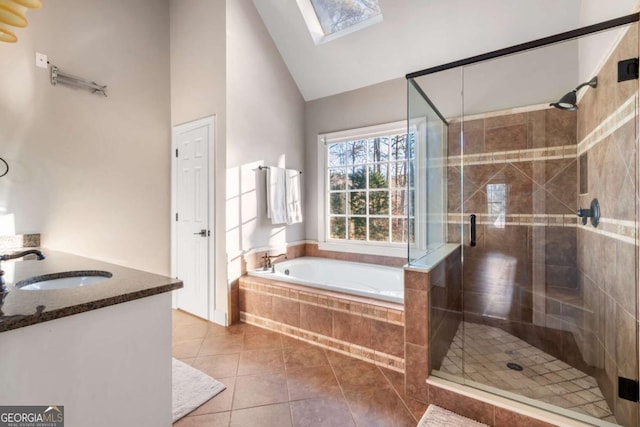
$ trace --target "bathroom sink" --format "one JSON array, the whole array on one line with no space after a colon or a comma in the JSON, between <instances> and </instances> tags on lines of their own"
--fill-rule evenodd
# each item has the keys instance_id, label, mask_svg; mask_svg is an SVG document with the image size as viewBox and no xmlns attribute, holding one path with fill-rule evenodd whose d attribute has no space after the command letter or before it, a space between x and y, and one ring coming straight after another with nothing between
<instances>
[{"instance_id":1,"label":"bathroom sink","mask_svg":"<svg viewBox=\"0 0 640 427\"><path fill-rule=\"evenodd\" d=\"M48 290L74 288L95 284L106 280L112 277L111 273L104 271L72 271L68 272L56 273L33 277L16 283L16 288L29 291L36 290Z\"/></svg>"}]
</instances>

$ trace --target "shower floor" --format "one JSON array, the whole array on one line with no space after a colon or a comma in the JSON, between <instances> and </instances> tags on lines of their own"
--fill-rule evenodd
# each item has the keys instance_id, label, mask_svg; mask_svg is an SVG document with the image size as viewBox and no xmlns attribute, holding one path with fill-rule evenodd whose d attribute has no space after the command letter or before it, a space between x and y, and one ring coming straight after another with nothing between
<instances>
[{"instance_id":1,"label":"shower floor","mask_svg":"<svg viewBox=\"0 0 640 427\"><path fill-rule=\"evenodd\" d=\"M467 379L496 388L581 413L613 423L616 421L594 378L516 337L500 329L470 322L462 322L459 327L440 368L440 372L462 377L464 366L464 375ZM523 367L522 371L514 370L507 367L507 363L515 363Z\"/></svg>"}]
</instances>

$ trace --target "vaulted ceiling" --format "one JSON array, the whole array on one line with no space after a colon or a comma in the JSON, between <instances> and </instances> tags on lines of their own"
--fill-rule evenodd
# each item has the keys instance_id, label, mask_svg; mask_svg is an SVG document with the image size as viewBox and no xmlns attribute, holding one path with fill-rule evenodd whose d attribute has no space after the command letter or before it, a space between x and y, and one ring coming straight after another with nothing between
<instances>
[{"instance_id":1,"label":"vaulted ceiling","mask_svg":"<svg viewBox=\"0 0 640 427\"><path fill-rule=\"evenodd\" d=\"M383 15L382 22L329 42L315 45L296 2L306 0L253 0L255 5L305 100L312 100L402 77L408 73L562 32L631 13L635 9L636 0L518 0L379 0ZM562 94L562 89L570 90L579 78L577 69L578 53L577 45L568 43L563 49L550 49L548 62L560 68L569 60L576 63L566 80L550 78L547 93ZM543 53L529 57L530 65L544 63ZM500 76L506 94L513 91L503 72ZM476 79L483 79L483 74L478 67ZM540 88L533 88L529 91L539 94ZM563 63L558 63L557 58L562 58ZM492 74L487 68L484 72Z\"/></svg>"}]
</instances>

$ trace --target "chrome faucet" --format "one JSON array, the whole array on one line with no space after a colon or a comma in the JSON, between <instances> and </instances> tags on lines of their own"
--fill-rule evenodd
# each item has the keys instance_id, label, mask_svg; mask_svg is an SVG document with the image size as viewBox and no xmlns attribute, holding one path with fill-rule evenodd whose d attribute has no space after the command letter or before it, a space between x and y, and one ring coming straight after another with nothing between
<instances>
[{"instance_id":1,"label":"chrome faucet","mask_svg":"<svg viewBox=\"0 0 640 427\"><path fill-rule=\"evenodd\" d=\"M20 258L29 255L33 254L37 256L37 260L44 260L45 256L40 250L32 249L33 250L28 250L14 253L10 254L0 255L0 262ZM7 292L3 276L4 276L4 271L2 270L0 264L0 294L3 294Z\"/></svg>"},{"instance_id":2,"label":"chrome faucet","mask_svg":"<svg viewBox=\"0 0 640 427\"><path fill-rule=\"evenodd\" d=\"M263 270L265 271L269 269L273 272L275 272L274 266L274 262L271 260L275 260L278 258L284 256L286 260L287 258L286 253L270 256L265 252L263 256L261 257L263 260Z\"/></svg>"}]
</instances>

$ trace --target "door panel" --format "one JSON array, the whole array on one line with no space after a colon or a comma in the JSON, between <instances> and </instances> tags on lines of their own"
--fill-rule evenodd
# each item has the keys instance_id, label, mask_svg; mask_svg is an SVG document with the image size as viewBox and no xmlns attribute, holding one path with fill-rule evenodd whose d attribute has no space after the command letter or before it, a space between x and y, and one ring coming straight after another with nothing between
<instances>
[{"instance_id":1,"label":"door panel","mask_svg":"<svg viewBox=\"0 0 640 427\"><path fill-rule=\"evenodd\" d=\"M177 293L177 307L202 318L209 318L209 223L208 200L208 142L210 129L208 125L204 126L178 133L176 139L177 154L176 163L176 187L178 204L177 209L176 240L175 244L176 274L184 283L184 288Z\"/></svg>"}]
</instances>

